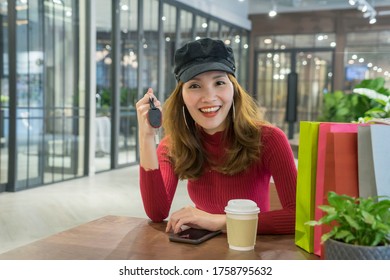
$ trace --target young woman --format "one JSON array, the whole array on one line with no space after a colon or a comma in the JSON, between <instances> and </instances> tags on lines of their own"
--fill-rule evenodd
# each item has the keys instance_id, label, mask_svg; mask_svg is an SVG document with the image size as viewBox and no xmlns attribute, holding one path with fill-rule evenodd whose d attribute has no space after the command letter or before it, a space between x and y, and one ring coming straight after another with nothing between
<instances>
[{"instance_id":1,"label":"young woman","mask_svg":"<svg viewBox=\"0 0 390 280\"><path fill-rule=\"evenodd\" d=\"M149 99L153 98L155 106L161 110L161 105L154 95L152 88L136 103L139 126L140 160L140 187L145 211L152 221L160 222L168 217L179 179L188 181L188 193L195 206L187 206L172 213L167 224L167 231L179 232L183 225L211 230L225 229L226 223L224 209L230 199L250 199L256 202L260 209L258 227L258 234L294 234L295 223L296 183L297 172L292 151L284 132L260 119L257 106L249 94L244 91L235 78L235 67L232 49L219 40L206 38L191 42L176 51L175 56L175 74L178 82L176 88L165 102L163 110L163 127L165 136L156 149L155 130L148 122ZM270 211L269 186L271 176L273 177L282 208L278 210Z\"/></svg>"}]
</instances>

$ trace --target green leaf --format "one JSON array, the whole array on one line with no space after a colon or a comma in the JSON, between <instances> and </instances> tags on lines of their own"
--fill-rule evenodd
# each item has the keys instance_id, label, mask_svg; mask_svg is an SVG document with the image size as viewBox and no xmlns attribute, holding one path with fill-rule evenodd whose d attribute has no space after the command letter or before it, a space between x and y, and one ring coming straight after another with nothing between
<instances>
[{"instance_id":1,"label":"green leaf","mask_svg":"<svg viewBox=\"0 0 390 280\"><path fill-rule=\"evenodd\" d=\"M339 116L344 116L348 115L349 111L349 109L347 108L341 108L337 111L336 115Z\"/></svg>"},{"instance_id":2,"label":"green leaf","mask_svg":"<svg viewBox=\"0 0 390 280\"><path fill-rule=\"evenodd\" d=\"M335 234L334 238L338 239L342 239L341 240L352 234L350 231L345 230L341 230L341 231L336 234Z\"/></svg>"},{"instance_id":3,"label":"green leaf","mask_svg":"<svg viewBox=\"0 0 390 280\"><path fill-rule=\"evenodd\" d=\"M372 224L371 225L375 223L375 217L367 212L365 211L361 211L362 215L364 219L364 222L368 224Z\"/></svg>"},{"instance_id":4,"label":"green leaf","mask_svg":"<svg viewBox=\"0 0 390 280\"><path fill-rule=\"evenodd\" d=\"M345 243L353 244L353 241L357 240L356 239L356 237L355 236L351 234L352 235L348 235L344 240Z\"/></svg>"},{"instance_id":5,"label":"green leaf","mask_svg":"<svg viewBox=\"0 0 390 280\"><path fill-rule=\"evenodd\" d=\"M327 205L321 205L319 206L318 207L318 208L325 212L329 213L327 214L332 214L336 213L336 211L334 207Z\"/></svg>"},{"instance_id":6,"label":"green leaf","mask_svg":"<svg viewBox=\"0 0 390 280\"><path fill-rule=\"evenodd\" d=\"M375 237L373 241L369 243L369 246L378 246L383 238L383 234L379 233L377 233L376 232Z\"/></svg>"},{"instance_id":7,"label":"green leaf","mask_svg":"<svg viewBox=\"0 0 390 280\"><path fill-rule=\"evenodd\" d=\"M324 205L318 206L324 213L323 217L317 221L311 221L305 224L312 226L323 224L328 224L332 226L332 230L321 237L322 243L331 237L342 242L368 246L374 244L374 246L390 244L390 197L355 198L345 195L340 195L334 192L329 192L327 195L329 205Z\"/></svg>"},{"instance_id":8,"label":"green leaf","mask_svg":"<svg viewBox=\"0 0 390 280\"><path fill-rule=\"evenodd\" d=\"M357 222L350 216L348 215L344 215L344 217L348 223L351 227L357 230L361 229L361 228Z\"/></svg>"},{"instance_id":9,"label":"green leaf","mask_svg":"<svg viewBox=\"0 0 390 280\"><path fill-rule=\"evenodd\" d=\"M321 239L321 243L322 243L331 238L331 236L332 238L334 234L331 230L331 232L326 233L322 235Z\"/></svg>"},{"instance_id":10,"label":"green leaf","mask_svg":"<svg viewBox=\"0 0 390 280\"><path fill-rule=\"evenodd\" d=\"M386 113L386 111L385 110L381 108L375 107L376 108L372 108L365 112L366 116L367 115L375 113L377 114L380 113Z\"/></svg>"},{"instance_id":11,"label":"green leaf","mask_svg":"<svg viewBox=\"0 0 390 280\"><path fill-rule=\"evenodd\" d=\"M375 224L375 226L373 226L373 229L377 231L382 231L382 232L390 234L390 225L388 223L384 223L380 221L377 220Z\"/></svg>"},{"instance_id":12,"label":"green leaf","mask_svg":"<svg viewBox=\"0 0 390 280\"><path fill-rule=\"evenodd\" d=\"M322 217L319 221L320 222L322 223L320 224L328 224L333 221L339 219L339 214L335 212L336 213L326 215Z\"/></svg>"}]
</instances>

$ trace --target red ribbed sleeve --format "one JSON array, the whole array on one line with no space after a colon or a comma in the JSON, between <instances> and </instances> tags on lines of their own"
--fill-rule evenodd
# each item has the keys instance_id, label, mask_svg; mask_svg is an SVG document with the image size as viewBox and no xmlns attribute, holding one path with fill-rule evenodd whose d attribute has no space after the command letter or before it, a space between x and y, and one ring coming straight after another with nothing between
<instances>
[{"instance_id":1,"label":"red ribbed sleeve","mask_svg":"<svg viewBox=\"0 0 390 280\"><path fill-rule=\"evenodd\" d=\"M263 143L264 145L263 155L262 159L265 167L269 170L272 175L280 201L282 206L282 210L277 210L259 213L259 232L265 234L293 234L295 230L296 191L297 170L294 159L293 153L290 145L284 132L277 128L264 129Z\"/></svg>"},{"instance_id":2,"label":"red ribbed sleeve","mask_svg":"<svg viewBox=\"0 0 390 280\"><path fill-rule=\"evenodd\" d=\"M162 140L157 150L159 163L159 169L147 171L142 167L140 165L140 187L144 208L146 213L151 220L155 222L160 222L168 217L170 209L177 186L178 182L178 178L174 173L172 165L170 163L166 154L166 139Z\"/></svg>"}]
</instances>

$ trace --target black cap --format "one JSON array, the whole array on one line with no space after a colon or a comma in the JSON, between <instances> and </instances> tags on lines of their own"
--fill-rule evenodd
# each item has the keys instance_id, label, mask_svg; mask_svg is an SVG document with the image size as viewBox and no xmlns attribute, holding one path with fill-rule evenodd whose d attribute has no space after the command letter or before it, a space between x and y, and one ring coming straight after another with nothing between
<instances>
[{"instance_id":1,"label":"black cap","mask_svg":"<svg viewBox=\"0 0 390 280\"><path fill-rule=\"evenodd\" d=\"M186 44L182 47L176 50L175 55L175 67L174 71L177 81L187 82L194 77L202 73L209 71L223 71L235 75L235 71L236 69L232 47L227 46L220 40L216 40L208 38L203 38Z\"/></svg>"}]
</instances>

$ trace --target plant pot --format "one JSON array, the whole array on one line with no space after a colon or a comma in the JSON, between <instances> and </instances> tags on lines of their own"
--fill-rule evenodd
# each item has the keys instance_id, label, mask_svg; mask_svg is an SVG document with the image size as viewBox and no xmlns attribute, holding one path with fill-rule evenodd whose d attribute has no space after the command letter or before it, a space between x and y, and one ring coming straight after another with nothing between
<instances>
[{"instance_id":1,"label":"plant pot","mask_svg":"<svg viewBox=\"0 0 390 280\"><path fill-rule=\"evenodd\" d=\"M328 260L390 260L390 246L364 246L349 244L337 241L332 239L328 239L324 245L324 258Z\"/></svg>"}]
</instances>

